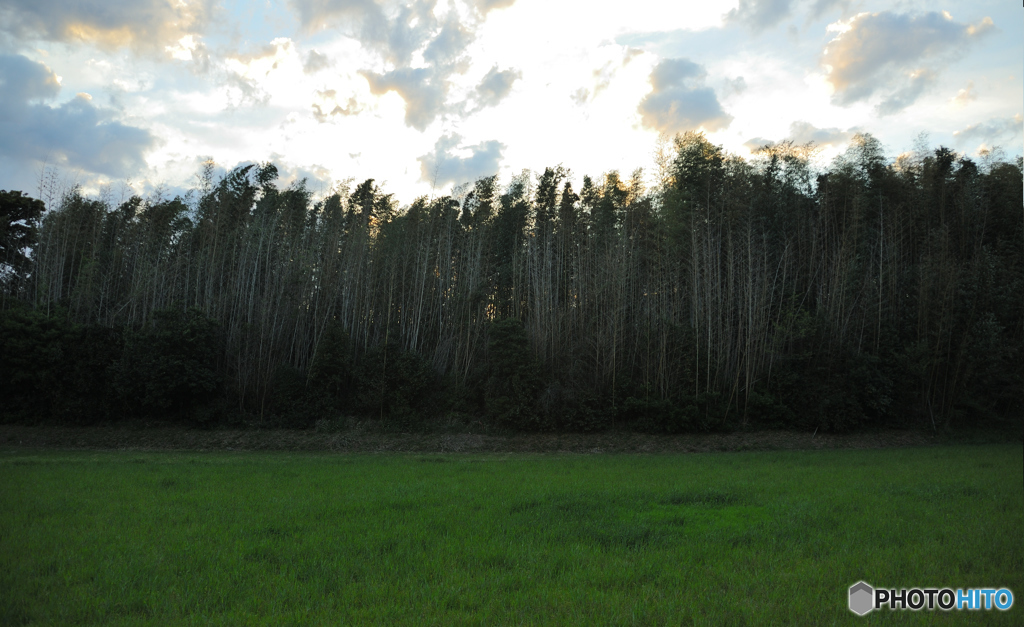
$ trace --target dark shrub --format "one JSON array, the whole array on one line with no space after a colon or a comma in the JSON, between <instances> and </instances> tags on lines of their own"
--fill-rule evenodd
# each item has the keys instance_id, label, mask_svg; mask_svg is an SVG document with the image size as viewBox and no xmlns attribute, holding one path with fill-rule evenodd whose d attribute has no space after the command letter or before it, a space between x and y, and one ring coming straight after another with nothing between
<instances>
[{"instance_id":1,"label":"dark shrub","mask_svg":"<svg viewBox=\"0 0 1024 627\"><path fill-rule=\"evenodd\" d=\"M529 346L527 334L520 320L508 318L492 323L488 329L489 376L486 383L485 402L488 415L498 423L520 429L536 429L541 427L541 417L537 411L536 404L542 384L539 374L539 365Z\"/></svg>"},{"instance_id":2,"label":"dark shrub","mask_svg":"<svg viewBox=\"0 0 1024 627\"><path fill-rule=\"evenodd\" d=\"M64 340L69 328L62 318L51 316L22 306L0 313L0 415L6 421L23 421L34 422L51 417L52 392L61 384L63 377L62 367L64 363Z\"/></svg>"},{"instance_id":3,"label":"dark shrub","mask_svg":"<svg viewBox=\"0 0 1024 627\"><path fill-rule=\"evenodd\" d=\"M411 428L437 413L437 406L443 392L440 385L441 380L428 362L418 354L402 350L396 343L371 350L365 355L357 370L357 392L354 409L356 413L385 420L392 427Z\"/></svg>"},{"instance_id":4,"label":"dark shrub","mask_svg":"<svg viewBox=\"0 0 1024 627\"><path fill-rule=\"evenodd\" d=\"M222 385L216 366L216 359L222 352L223 340L219 325L198 309L190 309L184 312L177 310L158 311L142 329L126 334L123 357L117 365L114 379L119 395L126 407L134 413L150 416L179 417L190 420L209 415L206 411L197 416L197 409L214 401Z\"/></svg>"}]
</instances>

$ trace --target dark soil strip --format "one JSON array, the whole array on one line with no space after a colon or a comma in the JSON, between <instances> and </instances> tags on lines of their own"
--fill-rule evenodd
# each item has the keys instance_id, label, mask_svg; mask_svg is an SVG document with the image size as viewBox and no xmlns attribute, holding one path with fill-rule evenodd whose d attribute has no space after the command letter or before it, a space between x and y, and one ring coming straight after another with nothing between
<instances>
[{"instance_id":1,"label":"dark soil strip","mask_svg":"<svg viewBox=\"0 0 1024 627\"><path fill-rule=\"evenodd\" d=\"M213 450L456 453L681 453L721 451L894 448L966 443L1020 442L1020 435L992 432L975 432L958 434L908 430L892 430L845 434L831 434L784 431L762 431L713 434L653 435L619 432L592 434L528 434L490 435L470 433L418 434L369 432L359 429L330 433L307 430L259 430L255 429L205 430L176 427L107 426L91 427L72 427L0 425L0 449L122 450L127 451L196 451Z\"/></svg>"}]
</instances>

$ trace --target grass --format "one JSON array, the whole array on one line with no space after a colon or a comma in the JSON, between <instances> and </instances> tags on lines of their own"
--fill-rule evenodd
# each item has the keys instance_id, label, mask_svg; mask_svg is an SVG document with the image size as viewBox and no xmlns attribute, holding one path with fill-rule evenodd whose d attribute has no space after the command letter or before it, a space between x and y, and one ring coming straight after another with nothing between
<instances>
[{"instance_id":1,"label":"grass","mask_svg":"<svg viewBox=\"0 0 1024 627\"><path fill-rule=\"evenodd\" d=\"M880 587L1006 587L1024 594L1024 461L1019 444L887 450L725 453L672 456L348 455L225 453L148 453L0 452L0 624L203 625L373 624L456 625L461 624L794 625L992 622L1024 624L1020 598L1008 612L873 612L862 619L847 611L847 587L861 579Z\"/></svg>"}]
</instances>

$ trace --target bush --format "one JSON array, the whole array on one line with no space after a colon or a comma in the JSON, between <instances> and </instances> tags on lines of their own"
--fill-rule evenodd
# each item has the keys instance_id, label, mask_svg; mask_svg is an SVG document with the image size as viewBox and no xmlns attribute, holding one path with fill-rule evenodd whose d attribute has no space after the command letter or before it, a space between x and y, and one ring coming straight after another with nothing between
<instances>
[{"instance_id":1,"label":"bush","mask_svg":"<svg viewBox=\"0 0 1024 627\"><path fill-rule=\"evenodd\" d=\"M61 318L23 307L0 312L0 413L4 421L35 422L52 417L52 393L62 385L63 377L65 335L69 332L68 324Z\"/></svg>"},{"instance_id":2,"label":"bush","mask_svg":"<svg viewBox=\"0 0 1024 627\"><path fill-rule=\"evenodd\" d=\"M170 310L156 312L151 320L140 330L127 334L123 356L115 368L114 382L120 397L131 412L156 417L178 416L193 421L200 417L213 417L207 412L196 413L198 409L213 402L222 387L215 359L222 353L223 340L219 325L199 310L194 308L186 311Z\"/></svg>"},{"instance_id":3,"label":"bush","mask_svg":"<svg viewBox=\"0 0 1024 627\"><path fill-rule=\"evenodd\" d=\"M384 419L391 427L411 428L437 413L439 401L443 394L440 378L427 361L418 354L402 350L396 343L376 348L365 355L357 370L357 392L354 409L358 414Z\"/></svg>"},{"instance_id":4,"label":"bush","mask_svg":"<svg viewBox=\"0 0 1024 627\"><path fill-rule=\"evenodd\" d=\"M539 364L530 349L526 332L520 320L508 318L491 323L488 329L488 346L489 374L486 385L485 404L488 416L497 423L519 429L537 429L543 426L536 405L542 384L539 374Z\"/></svg>"},{"instance_id":5,"label":"bush","mask_svg":"<svg viewBox=\"0 0 1024 627\"><path fill-rule=\"evenodd\" d=\"M70 324L61 310L49 315L41 311L21 307L0 313L0 410L4 421L37 422L43 420L55 420L67 423L83 425L118 416L118 399L112 388L112 378L123 349L121 329L93 325L85 326Z\"/></svg>"},{"instance_id":6,"label":"bush","mask_svg":"<svg viewBox=\"0 0 1024 627\"><path fill-rule=\"evenodd\" d=\"M309 370L307 383L311 398L311 409L320 413L337 413L351 405L354 400L350 398L354 385L354 377L348 335L336 321L331 321L319 342Z\"/></svg>"},{"instance_id":7,"label":"bush","mask_svg":"<svg viewBox=\"0 0 1024 627\"><path fill-rule=\"evenodd\" d=\"M591 432L603 430L609 427L611 422L611 414L596 396L554 381L545 387L537 402L543 428L560 431L577 432Z\"/></svg>"},{"instance_id":8,"label":"bush","mask_svg":"<svg viewBox=\"0 0 1024 627\"><path fill-rule=\"evenodd\" d=\"M311 426L322 415L316 406L316 396L308 386L307 376L295 367L282 363L275 370L271 386L271 396L268 411L270 415L267 421L270 425L303 428Z\"/></svg>"},{"instance_id":9,"label":"bush","mask_svg":"<svg viewBox=\"0 0 1024 627\"><path fill-rule=\"evenodd\" d=\"M106 419L119 418L121 407L113 386L115 370L123 352L123 333L122 329L91 325L70 327L63 335L62 359L63 363L61 383L52 389L52 401L51 410L53 417L62 421L85 425Z\"/></svg>"}]
</instances>

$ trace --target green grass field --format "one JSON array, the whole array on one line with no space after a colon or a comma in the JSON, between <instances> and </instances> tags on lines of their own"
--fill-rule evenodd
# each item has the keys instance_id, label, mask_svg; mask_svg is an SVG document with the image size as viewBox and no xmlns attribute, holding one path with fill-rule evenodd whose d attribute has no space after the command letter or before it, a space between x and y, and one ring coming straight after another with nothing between
<instances>
[{"instance_id":1,"label":"green grass field","mask_svg":"<svg viewBox=\"0 0 1024 627\"><path fill-rule=\"evenodd\" d=\"M861 579L879 587L1005 587L1024 595L1024 461L1020 444L915 449L721 453L668 456L334 455L330 454L0 452L0 624L116 625L165 624L598 625L778 625L974 623L1024 624L1024 599L1005 612L876 611L861 619L847 610L847 587Z\"/></svg>"}]
</instances>

